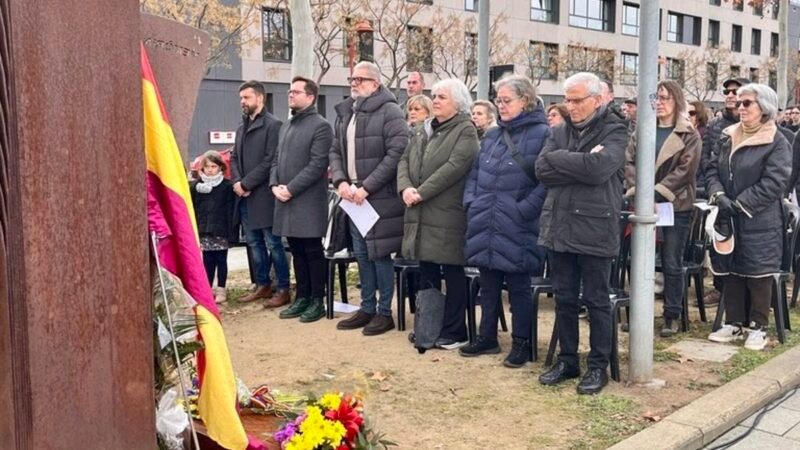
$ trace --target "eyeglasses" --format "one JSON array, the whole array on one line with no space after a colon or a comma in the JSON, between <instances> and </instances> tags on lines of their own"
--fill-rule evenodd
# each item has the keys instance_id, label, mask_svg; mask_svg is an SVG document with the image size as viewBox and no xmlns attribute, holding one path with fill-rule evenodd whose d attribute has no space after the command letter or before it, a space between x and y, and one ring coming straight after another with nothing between
<instances>
[{"instance_id":1,"label":"eyeglasses","mask_svg":"<svg viewBox=\"0 0 800 450\"><path fill-rule=\"evenodd\" d=\"M587 95L587 96L579 98L572 98L574 99L565 98L564 101L565 104L571 104L576 105L581 103L590 97L591 97L591 95Z\"/></svg>"},{"instance_id":2,"label":"eyeglasses","mask_svg":"<svg viewBox=\"0 0 800 450\"><path fill-rule=\"evenodd\" d=\"M519 97L515 98L501 98L499 97L494 99L494 101L495 105L499 106L503 105L507 105L513 102L514 101L519 99Z\"/></svg>"},{"instance_id":3,"label":"eyeglasses","mask_svg":"<svg viewBox=\"0 0 800 450\"><path fill-rule=\"evenodd\" d=\"M737 101L736 103L736 107L739 108L740 106L744 106L745 108L749 108L751 105L756 104L756 101L747 99L745 100Z\"/></svg>"},{"instance_id":4,"label":"eyeglasses","mask_svg":"<svg viewBox=\"0 0 800 450\"><path fill-rule=\"evenodd\" d=\"M723 89L722 92L725 96L732 94L736 94L738 89Z\"/></svg>"},{"instance_id":5,"label":"eyeglasses","mask_svg":"<svg viewBox=\"0 0 800 450\"><path fill-rule=\"evenodd\" d=\"M658 95L656 99L656 101L660 101L660 102L664 103L672 99L672 97L668 95Z\"/></svg>"},{"instance_id":6,"label":"eyeglasses","mask_svg":"<svg viewBox=\"0 0 800 450\"><path fill-rule=\"evenodd\" d=\"M304 92L306 91L298 90L288 90L288 95L298 95L306 93Z\"/></svg>"},{"instance_id":7,"label":"eyeglasses","mask_svg":"<svg viewBox=\"0 0 800 450\"><path fill-rule=\"evenodd\" d=\"M375 81L374 79L365 77L348 77L347 80L350 85L354 85L357 86L364 82L365 81Z\"/></svg>"},{"instance_id":8,"label":"eyeglasses","mask_svg":"<svg viewBox=\"0 0 800 450\"><path fill-rule=\"evenodd\" d=\"M697 115L697 112L694 110L690 111L688 111L689 116L692 116L693 117Z\"/></svg>"}]
</instances>

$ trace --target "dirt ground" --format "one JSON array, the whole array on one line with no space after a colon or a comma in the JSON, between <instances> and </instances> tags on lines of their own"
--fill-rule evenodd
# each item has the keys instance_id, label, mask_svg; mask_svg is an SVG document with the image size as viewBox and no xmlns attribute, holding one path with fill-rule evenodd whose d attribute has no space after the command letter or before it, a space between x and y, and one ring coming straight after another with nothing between
<instances>
[{"instance_id":1,"label":"dirt ground","mask_svg":"<svg viewBox=\"0 0 800 450\"><path fill-rule=\"evenodd\" d=\"M359 330L341 331L335 329L336 320L323 319L311 324L278 319L278 311L263 309L260 304L243 305L235 301L249 286L246 273L231 274L228 303L222 306L223 323L236 373L250 388L263 384L284 393L319 394L329 391L359 392L365 396L367 415L375 426L403 449L465 449L604 448L643 428L739 374L748 366L763 362L773 350L763 355L749 355L756 352L739 351L747 357L722 363L687 360L667 350L670 345L686 337L705 337L711 327L693 316L691 332L667 340L655 338L655 377L666 381L666 387L654 389L626 385L627 371L627 334L621 333L620 353L623 383L611 382L601 395L592 397L578 396L575 391L576 380L555 388L540 386L536 379L542 371L553 322L553 299L542 298L539 317L539 360L520 369L508 369L501 365L510 347L510 333L501 332L499 338L503 354L464 359L455 351L432 350L420 356L407 339L407 332L393 331L380 336L364 337ZM588 344L588 323L583 319L581 340L584 359ZM350 287L351 302L358 298L357 291ZM413 317L408 313L407 325L413 328ZM716 308L709 308L711 321ZM510 322L507 300L505 310Z\"/></svg>"}]
</instances>

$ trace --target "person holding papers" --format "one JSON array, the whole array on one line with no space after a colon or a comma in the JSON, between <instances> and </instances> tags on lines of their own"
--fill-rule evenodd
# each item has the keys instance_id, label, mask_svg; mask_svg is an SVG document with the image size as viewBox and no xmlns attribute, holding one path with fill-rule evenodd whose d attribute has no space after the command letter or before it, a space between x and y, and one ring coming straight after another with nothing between
<instances>
[{"instance_id":1,"label":"person holding papers","mask_svg":"<svg viewBox=\"0 0 800 450\"><path fill-rule=\"evenodd\" d=\"M445 308L443 326L435 345L444 349L455 349L467 343L467 329L465 323L467 296L467 281L464 271L464 250L466 227L466 216L462 201L466 179L479 148L477 131L471 120L470 113L471 97L468 88L459 79L445 79L433 85L433 117L413 129L410 142L398 166L398 192L406 206L402 247L402 253L405 258L420 261L420 289L441 288L442 274L446 284Z\"/></svg>"},{"instance_id":2,"label":"person holding papers","mask_svg":"<svg viewBox=\"0 0 800 450\"><path fill-rule=\"evenodd\" d=\"M374 63L365 61L358 63L349 79L352 97L336 105L335 137L330 153L330 167L333 184L344 202L352 202L360 206L367 201L381 217L364 236L350 219L349 227L353 242L353 251L358 263L361 291L361 308L355 315L338 323L336 328L345 330L363 328L363 335L379 335L394 328L391 306L394 290L394 271L392 254L399 251L403 233L403 204L396 192L397 165L409 141L408 125L394 95L382 84L380 70Z\"/></svg>"},{"instance_id":3,"label":"person holding papers","mask_svg":"<svg viewBox=\"0 0 800 450\"><path fill-rule=\"evenodd\" d=\"M663 235L661 254L664 277L664 322L660 334L663 338L677 334L684 292L684 282L681 270L684 250L688 236L692 210L696 195L696 175L700 162L702 142L699 134L686 117L687 104L680 85L672 79L658 83L656 103L656 113L658 125L656 133L655 196L656 203L672 203L674 214L674 226L661 228ZM635 195L636 170L635 163L637 148L636 136L633 136L626 152L625 178L627 189L625 196L631 198Z\"/></svg>"}]
</instances>

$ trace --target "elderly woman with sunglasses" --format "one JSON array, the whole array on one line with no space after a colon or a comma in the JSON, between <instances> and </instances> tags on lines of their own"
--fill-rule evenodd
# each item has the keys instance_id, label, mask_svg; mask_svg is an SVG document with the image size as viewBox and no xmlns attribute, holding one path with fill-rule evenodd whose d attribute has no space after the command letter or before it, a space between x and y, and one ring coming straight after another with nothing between
<instances>
[{"instance_id":1,"label":"elderly woman with sunglasses","mask_svg":"<svg viewBox=\"0 0 800 450\"><path fill-rule=\"evenodd\" d=\"M701 139L697 131L685 117L686 102L680 85L676 81L669 80L658 83L656 103L656 114L658 121L658 127L656 133L656 160L655 193L639 192L640 195L654 195L657 203L671 202L674 210L674 226L663 228L663 243L661 249L662 264L664 275L664 323L660 333L661 337L669 337L678 332L678 322L682 312L682 302L684 294L684 282L681 270L684 250L688 236L692 209L696 194L696 173L700 162L701 150ZM633 197L635 192L637 140L634 134L626 151L625 177L627 188L626 197Z\"/></svg>"},{"instance_id":2,"label":"elderly woman with sunglasses","mask_svg":"<svg viewBox=\"0 0 800 450\"><path fill-rule=\"evenodd\" d=\"M726 323L718 330L711 333L709 339L715 342L730 342L744 338L744 326L749 326L745 347L752 350L762 350L767 344L766 332L773 289L771 275L779 272L783 253L783 214L782 199L790 177L792 157L789 143L775 124L778 102L776 92L764 84L749 84L739 88L737 106L741 122L724 129L718 156L710 161L707 177L711 204L718 206L718 215L714 227L714 249L711 254L712 270L715 274L724 276L723 300L725 305ZM750 310L746 311L746 299L750 296Z\"/></svg>"}]
</instances>

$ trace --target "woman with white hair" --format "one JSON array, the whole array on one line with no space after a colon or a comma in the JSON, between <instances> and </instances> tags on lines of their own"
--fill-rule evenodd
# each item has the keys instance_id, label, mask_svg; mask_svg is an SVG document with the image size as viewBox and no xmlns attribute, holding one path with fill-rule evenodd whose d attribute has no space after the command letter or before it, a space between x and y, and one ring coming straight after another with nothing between
<instances>
[{"instance_id":1,"label":"woman with white hair","mask_svg":"<svg viewBox=\"0 0 800 450\"><path fill-rule=\"evenodd\" d=\"M549 134L547 120L541 101L537 98L535 88L529 79L520 75L511 75L499 80L495 86L497 94L495 100L499 115L498 127L488 132L467 182L463 203L467 209L467 242L465 250L468 264L479 267L480 273L482 312L479 335L474 342L460 350L461 356L470 357L501 352L497 337L497 327L503 283L507 286L512 314L512 347L503 364L507 367L516 368L524 366L531 356L532 334L533 306L530 293L530 276L541 272L545 257L544 249L537 245L539 230L539 219L546 194L545 186L539 182L534 173L536 160Z\"/></svg>"},{"instance_id":2,"label":"woman with white hair","mask_svg":"<svg viewBox=\"0 0 800 450\"><path fill-rule=\"evenodd\" d=\"M462 201L467 174L479 149L478 135L470 117L471 95L464 83L456 79L446 79L435 84L432 89L432 117L413 129L409 143L398 165L398 191L406 207L404 219L404 234L402 244L402 255L406 258L420 261L420 289L441 289L442 274L447 288L443 327L435 345L439 348L454 349L465 344L468 339L465 321L467 298L464 264L464 250L466 227L466 216Z\"/></svg>"},{"instance_id":3,"label":"woman with white hair","mask_svg":"<svg viewBox=\"0 0 800 450\"><path fill-rule=\"evenodd\" d=\"M780 271L783 249L783 216L782 199L791 175L792 159L790 145L775 124L778 100L775 91L763 84L749 84L739 88L737 105L740 122L723 130L718 157L710 162L707 172L710 204L718 206L718 214L714 226L714 244L711 258L713 274L725 276L723 294L726 318L724 326L708 335L710 340L716 342L730 342L744 338L743 326L749 326L745 347L752 350L762 350L767 344L766 332L772 295L772 275ZM746 311L746 299L749 292L750 310Z\"/></svg>"}]
</instances>

